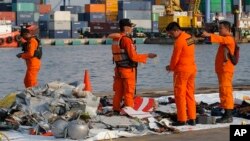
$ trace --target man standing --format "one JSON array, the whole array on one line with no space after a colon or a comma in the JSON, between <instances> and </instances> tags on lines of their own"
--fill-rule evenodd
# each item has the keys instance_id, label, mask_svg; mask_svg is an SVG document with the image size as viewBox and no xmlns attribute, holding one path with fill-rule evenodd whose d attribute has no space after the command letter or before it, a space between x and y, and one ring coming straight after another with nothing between
<instances>
[{"instance_id":1,"label":"man standing","mask_svg":"<svg viewBox=\"0 0 250 141\"><path fill-rule=\"evenodd\" d=\"M132 32L135 25L135 24L131 23L130 19L122 19L119 21L119 25L121 33L114 33L108 36L111 38L113 38L112 51L113 56L113 60L116 65L115 69L114 70L115 74L114 79L113 89L115 93L113 99L113 108L114 112L119 113L120 111L121 106L120 105L123 98L124 100L124 105L130 107L134 108L134 94L135 94L137 66L138 62L145 63L146 63L148 57L149 58L154 58L158 55L152 53L146 54L137 54L136 50L136 46L135 46L132 38L130 37Z\"/></svg>"},{"instance_id":2,"label":"man standing","mask_svg":"<svg viewBox=\"0 0 250 141\"><path fill-rule=\"evenodd\" d=\"M40 61L42 54L41 50L39 47L39 42L37 38L30 33L30 30L26 29L22 29L21 34L22 38L26 41L23 46L23 53L20 53L16 55L19 58L25 59L27 68L26 73L24 80L24 83L26 88L33 87L38 85L37 79L38 73L40 69L41 65L41 59Z\"/></svg>"},{"instance_id":3,"label":"man standing","mask_svg":"<svg viewBox=\"0 0 250 141\"><path fill-rule=\"evenodd\" d=\"M171 22L166 28L167 33L173 38L175 39L173 52L172 55L170 63L166 68L167 71L173 71L174 73L173 77L174 89L174 93L175 101L177 109L177 121L172 124L174 126L179 126L184 125L187 123L191 125L196 125L195 118L196 120L196 104L194 95L195 87L196 66L195 59L195 47L193 38L188 34L181 30L181 29L178 23L174 22Z\"/></svg>"},{"instance_id":4,"label":"man standing","mask_svg":"<svg viewBox=\"0 0 250 141\"><path fill-rule=\"evenodd\" d=\"M215 71L216 71L219 83L219 94L220 98L221 106L225 111L225 112L222 117L216 120L219 123L229 123L233 122L232 113L232 111L234 107L233 94L233 90L232 83L234 71L234 66L230 60L229 57L229 53L234 55L235 45L235 41L231 34L231 26L230 22L224 21L223 21L219 23L219 35L207 33L205 30L202 35L204 37L209 37L212 43L213 42L220 43L217 53L215 61Z\"/></svg>"}]
</instances>

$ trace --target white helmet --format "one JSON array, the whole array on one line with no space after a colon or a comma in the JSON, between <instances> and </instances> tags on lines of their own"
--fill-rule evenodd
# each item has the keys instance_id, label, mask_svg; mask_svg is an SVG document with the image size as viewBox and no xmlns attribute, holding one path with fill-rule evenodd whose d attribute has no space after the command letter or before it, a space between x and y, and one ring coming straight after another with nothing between
<instances>
[{"instance_id":1,"label":"white helmet","mask_svg":"<svg viewBox=\"0 0 250 141\"><path fill-rule=\"evenodd\" d=\"M86 138L88 135L89 131L89 127L85 122L78 120L74 120L70 122L69 123L67 127L67 133L70 138L73 139L77 140Z\"/></svg>"}]
</instances>

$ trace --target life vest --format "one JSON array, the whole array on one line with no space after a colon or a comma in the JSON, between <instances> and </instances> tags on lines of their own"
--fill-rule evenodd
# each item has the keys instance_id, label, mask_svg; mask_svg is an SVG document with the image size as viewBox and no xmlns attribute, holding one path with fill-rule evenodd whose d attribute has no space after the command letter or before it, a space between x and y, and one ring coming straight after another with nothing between
<instances>
[{"instance_id":1,"label":"life vest","mask_svg":"<svg viewBox=\"0 0 250 141\"><path fill-rule=\"evenodd\" d=\"M38 57L36 58L41 59L42 55L42 49L40 41L40 39L39 39L35 36L34 38L37 40L38 44L38 46L34 53L34 56L32 57ZM29 43L30 42L24 42L26 43L22 43L22 50L23 52L27 52L28 51Z\"/></svg>"},{"instance_id":2,"label":"life vest","mask_svg":"<svg viewBox=\"0 0 250 141\"><path fill-rule=\"evenodd\" d=\"M112 47L113 61L113 63L114 61L117 67L130 68L136 68L138 63L131 60L128 55L127 51L122 47L121 46L122 39L125 37L130 38L126 36L121 36L121 37L117 39L113 39Z\"/></svg>"}]
</instances>

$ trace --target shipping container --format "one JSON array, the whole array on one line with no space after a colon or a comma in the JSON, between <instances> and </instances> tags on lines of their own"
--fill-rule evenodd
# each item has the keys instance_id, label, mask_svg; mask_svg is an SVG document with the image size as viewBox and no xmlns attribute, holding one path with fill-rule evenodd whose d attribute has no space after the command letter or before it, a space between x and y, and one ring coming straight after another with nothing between
<instances>
[{"instance_id":1,"label":"shipping container","mask_svg":"<svg viewBox=\"0 0 250 141\"><path fill-rule=\"evenodd\" d=\"M5 20L16 21L16 13L14 12L0 12L0 20Z\"/></svg>"},{"instance_id":2,"label":"shipping container","mask_svg":"<svg viewBox=\"0 0 250 141\"><path fill-rule=\"evenodd\" d=\"M34 3L13 3L12 6L13 11L22 12L22 11L25 12L33 12L37 10L36 7Z\"/></svg>"},{"instance_id":3,"label":"shipping container","mask_svg":"<svg viewBox=\"0 0 250 141\"><path fill-rule=\"evenodd\" d=\"M165 3L166 3L170 0L155 0L155 5L165 5ZM176 4L179 5L180 5L180 0L175 0Z\"/></svg>"},{"instance_id":4,"label":"shipping container","mask_svg":"<svg viewBox=\"0 0 250 141\"><path fill-rule=\"evenodd\" d=\"M39 13L42 14L47 14L51 12L51 5L49 4L40 4L42 5L37 5Z\"/></svg>"},{"instance_id":5,"label":"shipping container","mask_svg":"<svg viewBox=\"0 0 250 141\"><path fill-rule=\"evenodd\" d=\"M69 21L50 21L49 24L49 30L71 30L71 22Z\"/></svg>"},{"instance_id":6,"label":"shipping container","mask_svg":"<svg viewBox=\"0 0 250 141\"><path fill-rule=\"evenodd\" d=\"M93 4L102 4L103 2L103 0L90 0L90 3Z\"/></svg>"},{"instance_id":7,"label":"shipping container","mask_svg":"<svg viewBox=\"0 0 250 141\"><path fill-rule=\"evenodd\" d=\"M70 38L71 36L71 31L69 30L49 30L49 37L52 38Z\"/></svg>"},{"instance_id":8,"label":"shipping container","mask_svg":"<svg viewBox=\"0 0 250 141\"><path fill-rule=\"evenodd\" d=\"M81 34L77 31L71 31L71 38L79 38Z\"/></svg>"},{"instance_id":9,"label":"shipping container","mask_svg":"<svg viewBox=\"0 0 250 141\"><path fill-rule=\"evenodd\" d=\"M105 0L106 12L106 13L109 12L118 12L118 0Z\"/></svg>"},{"instance_id":10,"label":"shipping container","mask_svg":"<svg viewBox=\"0 0 250 141\"><path fill-rule=\"evenodd\" d=\"M48 21L52 18L50 18L50 14L40 14L39 16L39 20L42 21Z\"/></svg>"},{"instance_id":11,"label":"shipping container","mask_svg":"<svg viewBox=\"0 0 250 141\"><path fill-rule=\"evenodd\" d=\"M40 1L42 0L12 0L12 3L29 3L40 4Z\"/></svg>"},{"instance_id":12,"label":"shipping container","mask_svg":"<svg viewBox=\"0 0 250 141\"><path fill-rule=\"evenodd\" d=\"M78 14L71 14L71 21L78 21Z\"/></svg>"},{"instance_id":13,"label":"shipping container","mask_svg":"<svg viewBox=\"0 0 250 141\"><path fill-rule=\"evenodd\" d=\"M49 29L49 22L47 21L40 21L38 22L39 30L42 31L48 31Z\"/></svg>"},{"instance_id":14,"label":"shipping container","mask_svg":"<svg viewBox=\"0 0 250 141\"><path fill-rule=\"evenodd\" d=\"M211 0L210 3L210 11L211 13L222 12L222 7L221 9L222 5L221 0ZM232 11L232 1L230 0L226 0L226 12L231 13ZM206 2L205 1L201 1L200 8L203 13L205 13L206 6Z\"/></svg>"},{"instance_id":15,"label":"shipping container","mask_svg":"<svg viewBox=\"0 0 250 141\"><path fill-rule=\"evenodd\" d=\"M51 15L52 19L55 21L71 21L70 11L55 11L53 15Z\"/></svg>"},{"instance_id":16,"label":"shipping container","mask_svg":"<svg viewBox=\"0 0 250 141\"><path fill-rule=\"evenodd\" d=\"M151 2L147 1L119 1L118 4L119 10L151 10Z\"/></svg>"},{"instance_id":17,"label":"shipping container","mask_svg":"<svg viewBox=\"0 0 250 141\"><path fill-rule=\"evenodd\" d=\"M39 37L42 38L49 38L49 31L41 31L40 29L39 33Z\"/></svg>"},{"instance_id":18,"label":"shipping container","mask_svg":"<svg viewBox=\"0 0 250 141\"><path fill-rule=\"evenodd\" d=\"M85 7L85 12L88 13L105 13L105 5L103 4L86 4Z\"/></svg>"},{"instance_id":19,"label":"shipping container","mask_svg":"<svg viewBox=\"0 0 250 141\"><path fill-rule=\"evenodd\" d=\"M60 6L60 10L63 11L70 11L72 15L73 14L77 14L83 12L82 8L83 10L83 7L81 6Z\"/></svg>"},{"instance_id":20,"label":"shipping container","mask_svg":"<svg viewBox=\"0 0 250 141\"><path fill-rule=\"evenodd\" d=\"M140 27L146 29L151 29L152 27L152 21L150 20L146 20L132 19L131 22L137 25L135 26L139 28Z\"/></svg>"},{"instance_id":21,"label":"shipping container","mask_svg":"<svg viewBox=\"0 0 250 141\"><path fill-rule=\"evenodd\" d=\"M29 20L25 19L27 20L20 20L16 21L16 25L19 26L25 25L28 24L36 24L38 23L33 21L35 20Z\"/></svg>"},{"instance_id":22,"label":"shipping container","mask_svg":"<svg viewBox=\"0 0 250 141\"><path fill-rule=\"evenodd\" d=\"M16 21L20 23L19 21L23 21L30 22L34 21L34 13L30 12L16 12Z\"/></svg>"},{"instance_id":23,"label":"shipping container","mask_svg":"<svg viewBox=\"0 0 250 141\"><path fill-rule=\"evenodd\" d=\"M12 3L0 3L0 11L12 11Z\"/></svg>"},{"instance_id":24,"label":"shipping container","mask_svg":"<svg viewBox=\"0 0 250 141\"><path fill-rule=\"evenodd\" d=\"M151 19L151 11L137 10L122 10L124 11L119 11L118 16L118 18L119 20L124 18L135 19L146 20Z\"/></svg>"},{"instance_id":25,"label":"shipping container","mask_svg":"<svg viewBox=\"0 0 250 141\"><path fill-rule=\"evenodd\" d=\"M78 20L81 21L97 22L101 22L101 23L105 22L106 17L105 19L105 13L79 13L78 16Z\"/></svg>"},{"instance_id":26,"label":"shipping container","mask_svg":"<svg viewBox=\"0 0 250 141\"><path fill-rule=\"evenodd\" d=\"M159 17L159 13L152 13L152 21L158 21Z\"/></svg>"},{"instance_id":27,"label":"shipping container","mask_svg":"<svg viewBox=\"0 0 250 141\"><path fill-rule=\"evenodd\" d=\"M109 15L106 15L106 21L109 22L116 22L118 19L118 12L117 15L111 15L113 14Z\"/></svg>"},{"instance_id":28,"label":"shipping container","mask_svg":"<svg viewBox=\"0 0 250 141\"><path fill-rule=\"evenodd\" d=\"M165 6L163 5L152 5L152 13L165 13L166 9L165 11Z\"/></svg>"},{"instance_id":29,"label":"shipping container","mask_svg":"<svg viewBox=\"0 0 250 141\"><path fill-rule=\"evenodd\" d=\"M71 29L72 31L76 31L84 27L88 27L88 22L84 21L76 21L78 22L72 21L71 24Z\"/></svg>"},{"instance_id":30,"label":"shipping container","mask_svg":"<svg viewBox=\"0 0 250 141\"><path fill-rule=\"evenodd\" d=\"M121 31L119 29L119 25L116 21L116 23L89 23L90 31L94 33L110 33L117 32Z\"/></svg>"}]
</instances>

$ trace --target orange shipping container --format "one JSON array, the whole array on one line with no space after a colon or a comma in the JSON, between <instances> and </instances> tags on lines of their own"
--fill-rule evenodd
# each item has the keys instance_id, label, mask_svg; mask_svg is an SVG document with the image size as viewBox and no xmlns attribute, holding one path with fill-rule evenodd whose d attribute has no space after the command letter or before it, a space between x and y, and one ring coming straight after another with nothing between
<instances>
[{"instance_id":1,"label":"orange shipping container","mask_svg":"<svg viewBox=\"0 0 250 141\"><path fill-rule=\"evenodd\" d=\"M85 7L85 12L88 13L105 13L105 4L86 4Z\"/></svg>"},{"instance_id":2,"label":"orange shipping container","mask_svg":"<svg viewBox=\"0 0 250 141\"><path fill-rule=\"evenodd\" d=\"M0 12L0 20L5 20L16 21L16 13L14 12Z\"/></svg>"},{"instance_id":3,"label":"orange shipping container","mask_svg":"<svg viewBox=\"0 0 250 141\"><path fill-rule=\"evenodd\" d=\"M46 14L51 12L51 5L50 4L44 5L46 4L40 4L42 5L38 5L38 9L40 14Z\"/></svg>"}]
</instances>

